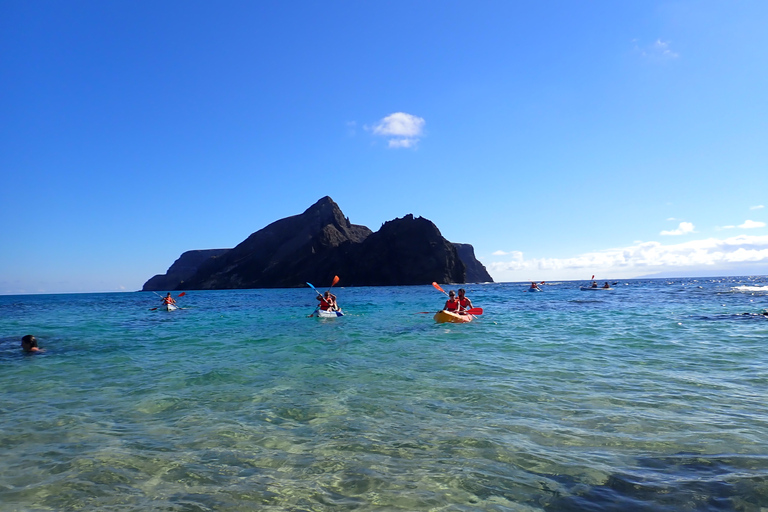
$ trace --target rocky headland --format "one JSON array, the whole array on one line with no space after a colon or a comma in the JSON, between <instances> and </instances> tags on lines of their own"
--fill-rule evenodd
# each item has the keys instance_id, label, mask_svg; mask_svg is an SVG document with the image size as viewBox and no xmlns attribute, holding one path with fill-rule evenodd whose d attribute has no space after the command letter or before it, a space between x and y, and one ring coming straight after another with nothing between
<instances>
[{"instance_id":1,"label":"rocky headland","mask_svg":"<svg viewBox=\"0 0 768 512\"><path fill-rule=\"evenodd\" d=\"M343 286L416 285L433 283L493 282L491 277L476 257L470 244L454 244L446 240L432 221L411 215L386 222L377 233L364 226L351 224L334 201L326 196L310 207L304 213L279 220L254 233L232 249L191 250L183 253L164 274L154 276L144 284L143 291L204 289L281 288L306 286L306 282L330 283L334 275L340 275Z\"/></svg>"}]
</instances>

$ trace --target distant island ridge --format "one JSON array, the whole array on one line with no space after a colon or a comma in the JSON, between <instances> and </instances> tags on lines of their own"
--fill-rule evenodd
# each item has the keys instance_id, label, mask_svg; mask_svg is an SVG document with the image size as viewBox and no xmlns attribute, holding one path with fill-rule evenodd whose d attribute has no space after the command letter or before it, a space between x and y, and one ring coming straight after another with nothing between
<instances>
[{"instance_id":1,"label":"distant island ridge","mask_svg":"<svg viewBox=\"0 0 768 512\"><path fill-rule=\"evenodd\" d=\"M253 233L232 249L186 250L164 274L155 275L144 284L142 291L268 288L290 288L306 286L307 282L330 283L335 275L340 275L342 286L379 286L463 283L494 282L485 267L476 259L472 245L450 242L443 237L435 224L425 218L409 215L386 222L376 233L365 226L352 224L333 200L326 195L301 214L280 219Z\"/></svg>"}]
</instances>

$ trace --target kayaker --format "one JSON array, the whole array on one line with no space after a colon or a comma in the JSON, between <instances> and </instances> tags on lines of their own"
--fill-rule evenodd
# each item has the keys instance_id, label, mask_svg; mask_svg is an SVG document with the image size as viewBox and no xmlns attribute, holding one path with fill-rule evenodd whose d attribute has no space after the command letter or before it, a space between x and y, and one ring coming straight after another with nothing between
<instances>
[{"instance_id":1,"label":"kayaker","mask_svg":"<svg viewBox=\"0 0 768 512\"><path fill-rule=\"evenodd\" d=\"M29 353L40 353L45 351L38 347L38 343L36 339L33 335L24 335L21 340L21 347L24 352Z\"/></svg>"},{"instance_id":2,"label":"kayaker","mask_svg":"<svg viewBox=\"0 0 768 512\"><path fill-rule=\"evenodd\" d=\"M451 289L448 294L450 298L446 302L443 309L446 311L458 311L460 307L460 303L458 299L456 299L456 293Z\"/></svg>"},{"instance_id":3,"label":"kayaker","mask_svg":"<svg viewBox=\"0 0 768 512\"><path fill-rule=\"evenodd\" d=\"M596 282L597 281L593 281L591 287L594 288L598 288L598 286Z\"/></svg>"},{"instance_id":4,"label":"kayaker","mask_svg":"<svg viewBox=\"0 0 768 512\"><path fill-rule=\"evenodd\" d=\"M336 299L336 296L332 294L327 290L322 296L318 295L318 300L320 301L319 308L325 311L329 310L332 311L338 311L339 309Z\"/></svg>"},{"instance_id":5,"label":"kayaker","mask_svg":"<svg viewBox=\"0 0 768 512\"><path fill-rule=\"evenodd\" d=\"M531 282L531 284L530 289L533 290L541 290L535 282Z\"/></svg>"},{"instance_id":6,"label":"kayaker","mask_svg":"<svg viewBox=\"0 0 768 512\"><path fill-rule=\"evenodd\" d=\"M609 289L610 287L609 283L607 282L606 281L603 287L605 289Z\"/></svg>"},{"instance_id":7,"label":"kayaker","mask_svg":"<svg viewBox=\"0 0 768 512\"><path fill-rule=\"evenodd\" d=\"M164 305L175 305L176 303L175 299L172 297L170 292L168 292L167 296L162 298L162 300Z\"/></svg>"},{"instance_id":8,"label":"kayaker","mask_svg":"<svg viewBox=\"0 0 768 512\"><path fill-rule=\"evenodd\" d=\"M464 311L472 308L473 307L470 299L465 296L465 289L461 288L458 291L459 311Z\"/></svg>"}]
</instances>

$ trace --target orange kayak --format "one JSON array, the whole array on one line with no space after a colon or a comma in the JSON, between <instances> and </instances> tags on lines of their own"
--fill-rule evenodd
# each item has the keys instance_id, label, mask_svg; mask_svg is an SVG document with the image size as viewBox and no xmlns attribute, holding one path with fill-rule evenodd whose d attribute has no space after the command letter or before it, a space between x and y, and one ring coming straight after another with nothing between
<instances>
[{"instance_id":1,"label":"orange kayak","mask_svg":"<svg viewBox=\"0 0 768 512\"><path fill-rule=\"evenodd\" d=\"M469 314L461 314L444 310L437 312L434 316L434 320L438 323L464 323L472 321L474 318L474 316Z\"/></svg>"}]
</instances>

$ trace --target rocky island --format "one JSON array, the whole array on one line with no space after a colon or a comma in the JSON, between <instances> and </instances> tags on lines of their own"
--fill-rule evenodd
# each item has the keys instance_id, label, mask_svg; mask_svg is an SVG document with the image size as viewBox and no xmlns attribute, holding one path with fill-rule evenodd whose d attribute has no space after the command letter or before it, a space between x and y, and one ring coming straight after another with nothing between
<instances>
[{"instance_id":1,"label":"rocky island","mask_svg":"<svg viewBox=\"0 0 768 512\"><path fill-rule=\"evenodd\" d=\"M344 286L418 285L433 283L493 282L483 264L476 259L471 245L450 243L430 220L410 215L386 222L377 233L364 226L351 224L334 201L327 195L301 214L278 220L251 235L232 249L195 250L184 252L165 274L154 276L144 284L142 291L207 289L280 288L307 286L306 282L330 282L335 274L341 276Z\"/></svg>"}]
</instances>

